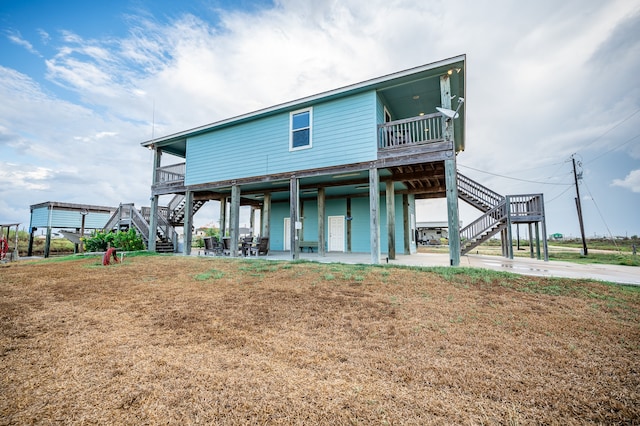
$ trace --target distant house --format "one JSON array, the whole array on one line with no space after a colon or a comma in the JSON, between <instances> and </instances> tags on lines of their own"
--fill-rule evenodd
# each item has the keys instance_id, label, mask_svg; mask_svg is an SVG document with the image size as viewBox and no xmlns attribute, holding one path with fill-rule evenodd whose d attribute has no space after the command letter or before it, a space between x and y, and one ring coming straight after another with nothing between
<instances>
[{"instance_id":1,"label":"distant house","mask_svg":"<svg viewBox=\"0 0 640 426\"><path fill-rule=\"evenodd\" d=\"M441 244L442 239L448 239L448 222L438 221L440 222L417 222L416 227L417 232L416 237L418 244L426 245L433 244Z\"/></svg>"},{"instance_id":2,"label":"distant house","mask_svg":"<svg viewBox=\"0 0 640 426\"><path fill-rule=\"evenodd\" d=\"M154 151L152 199L149 217L149 250L171 239L170 225L192 229L194 213L207 201L220 201L221 226L235 242L240 238L239 210L241 206L252 206L252 211L259 211L260 223L253 226L254 233L269 239L270 250L288 251L295 260L304 249L316 249L321 255L327 252L370 252L372 263L379 263L383 253L393 260L397 252L411 254L417 251L415 200L422 198L447 198L451 265L457 265L465 249L461 244L458 209L459 190L469 191L468 183L460 188L456 164L456 156L465 147L465 112L464 108L466 57L462 55L344 87L144 142L143 146ZM184 254L191 253L191 232L185 232ZM169 206L160 206L160 196L172 195ZM484 212L494 208L483 203Z\"/></svg>"}]
</instances>

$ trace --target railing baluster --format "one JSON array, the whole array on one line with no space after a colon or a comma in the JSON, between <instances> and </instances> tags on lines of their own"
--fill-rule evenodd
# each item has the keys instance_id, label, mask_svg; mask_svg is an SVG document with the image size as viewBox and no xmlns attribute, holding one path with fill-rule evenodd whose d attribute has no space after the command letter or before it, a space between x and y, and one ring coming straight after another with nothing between
<instances>
[{"instance_id":1,"label":"railing baluster","mask_svg":"<svg viewBox=\"0 0 640 426\"><path fill-rule=\"evenodd\" d=\"M428 115L390 122L379 125L378 142L379 149L384 149L400 147L408 145L414 145L443 141L441 128L442 118L441 114L430 114Z\"/></svg>"}]
</instances>

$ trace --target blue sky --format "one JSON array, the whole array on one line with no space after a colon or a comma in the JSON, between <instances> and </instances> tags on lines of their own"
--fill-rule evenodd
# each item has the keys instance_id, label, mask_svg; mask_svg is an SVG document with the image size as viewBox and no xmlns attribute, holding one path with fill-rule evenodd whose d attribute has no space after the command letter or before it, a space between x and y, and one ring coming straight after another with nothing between
<instances>
[{"instance_id":1,"label":"blue sky","mask_svg":"<svg viewBox=\"0 0 640 426\"><path fill-rule=\"evenodd\" d=\"M456 55L467 53L467 150L458 156L459 171L502 194L545 193L548 232L579 236L570 156L575 155L583 171L580 186L587 235L640 235L640 4L630 0L607 1L594 0L518 2L509 1L471 2L457 0L421 2L396 0L159 1L0 1L0 223L20 222L28 228L29 206L46 200L115 206L124 201L147 206L150 192L151 156L138 144L154 135L167 134ZM421 205L417 220L438 221L447 216L441 203ZM215 207L198 212L195 223L204 224L218 220ZM470 223L479 213L461 203L462 222Z\"/></svg>"}]
</instances>

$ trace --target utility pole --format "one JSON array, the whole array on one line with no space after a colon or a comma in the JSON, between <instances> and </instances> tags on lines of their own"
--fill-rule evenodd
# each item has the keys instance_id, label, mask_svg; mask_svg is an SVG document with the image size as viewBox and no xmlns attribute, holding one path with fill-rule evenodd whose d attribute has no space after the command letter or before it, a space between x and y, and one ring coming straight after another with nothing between
<instances>
[{"instance_id":1,"label":"utility pole","mask_svg":"<svg viewBox=\"0 0 640 426\"><path fill-rule=\"evenodd\" d=\"M583 255L586 256L588 255L588 252L585 235L583 222L583 218L581 205L579 189L578 182L578 175L576 171L576 164L575 157L572 155L573 171L576 190L576 197L575 199L577 210L582 240L583 248ZM582 178L582 172L579 177Z\"/></svg>"}]
</instances>

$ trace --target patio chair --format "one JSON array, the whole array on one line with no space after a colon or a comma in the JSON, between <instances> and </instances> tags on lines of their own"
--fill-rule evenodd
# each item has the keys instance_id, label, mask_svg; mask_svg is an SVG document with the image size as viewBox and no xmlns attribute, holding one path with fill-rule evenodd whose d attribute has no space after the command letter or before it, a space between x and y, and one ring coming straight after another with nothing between
<instances>
[{"instance_id":1,"label":"patio chair","mask_svg":"<svg viewBox=\"0 0 640 426\"><path fill-rule=\"evenodd\" d=\"M269 250L269 238L267 237L261 237L256 245L251 247L251 255L255 255L258 256L262 254L263 255L267 255Z\"/></svg>"}]
</instances>

